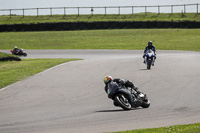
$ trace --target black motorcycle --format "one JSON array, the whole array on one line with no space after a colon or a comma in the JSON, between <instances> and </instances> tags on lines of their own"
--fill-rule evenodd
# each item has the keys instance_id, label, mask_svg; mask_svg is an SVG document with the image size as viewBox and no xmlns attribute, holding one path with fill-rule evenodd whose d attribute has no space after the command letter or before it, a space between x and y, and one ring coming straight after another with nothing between
<instances>
[{"instance_id":1,"label":"black motorcycle","mask_svg":"<svg viewBox=\"0 0 200 133\"><path fill-rule=\"evenodd\" d=\"M112 88L107 90L108 97L112 99L114 101L114 105L117 106L118 106L125 110L129 110L142 106L140 107L147 108L150 106L150 102L147 97L146 94L145 94L141 92L138 94L134 89L130 88L124 88L116 87L112 87Z\"/></svg>"},{"instance_id":2,"label":"black motorcycle","mask_svg":"<svg viewBox=\"0 0 200 133\"><path fill-rule=\"evenodd\" d=\"M13 51L15 50L10 50L10 51L13 55L17 55L22 56L22 55L26 57L27 56L27 52L26 54L23 49L19 49L19 51L17 52Z\"/></svg>"}]
</instances>

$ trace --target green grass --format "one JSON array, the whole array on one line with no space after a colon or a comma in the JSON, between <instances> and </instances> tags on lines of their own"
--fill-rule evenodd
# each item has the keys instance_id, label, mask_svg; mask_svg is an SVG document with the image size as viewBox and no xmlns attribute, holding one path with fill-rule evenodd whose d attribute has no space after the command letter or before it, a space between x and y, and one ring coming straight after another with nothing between
<instances>
[{"instance_id":1,"label":"green grass","mask_svg":"<svg viewBox=\"0 0 200 133\"><path fill-rule=\"evenodd\" d=\"M57 31L35 32L2 32L0 35L0 49L13 49L15 45L20 48L27 49L135 49L137 50L142 49L146 46L148 41L151 39L158 50L181 50L196 51L200 51L200 46L199 42L200 38L200 29L120 29L118 30L93 30L71 31Z\"/></svg>"},{"instance_id":2,"label":"green grass","mask_svg":"<svg viewBox=\"0 0 200 133\"><path fill-rule=\"evenodd\" d=\"M199 133L200 131L200 123L194 123L196 124L182 125L178 125L166 127L157 128L141 129L139 129L130 131L114 132L117 133Z\"/></svg>"},{"instance_id":3,"label":"green grass","mask_svg":"<svg viewBox=\"0 0 200 133\"><path fill-rule=\"evenodd\" d=\"M60 22L77 22L79 21L84 22L103 21L200 21L200 14L192 13L184 13L186 14L178 13L173 13L175 14L167 13L162 13L158 15L157 13L146 13L148 14L143 13L140 13L136 14L125 14L117 15L119 14L105 15L65 15L67 16L61 15L55 15L51 16L49 15L33 16L24 16L15 15L10 17L9 15L7 16L0 16L0 24L20 24L25 23L23 24L32 23L44 23L49 22L47 23Z\"/></svg>"},{"instance_id":4,"label":"green grass","mask_svg":"<svg viewBox=\"0 0 200 133\"><path fill-rule=\"evenodd\" d=\"M9 54L3 53L0 52L0 58L3 57L17 57L19 56Z\"/></svg>"},{"instance_id":5,"label":"green grass","mask_svg":"<svg viewBox=\"0 0 200 133\"><path fill-rule=\"evenodd\" d=\"M75 59L22 59L22 61L6 61L4 62L0 61L0 89L18 81L20 81L33 75L37 73L41 72L46 69L50 68L56 65L70 61L77 60ZM1 56L1 52L0 54Z\"/></svg>"}]
</instances>

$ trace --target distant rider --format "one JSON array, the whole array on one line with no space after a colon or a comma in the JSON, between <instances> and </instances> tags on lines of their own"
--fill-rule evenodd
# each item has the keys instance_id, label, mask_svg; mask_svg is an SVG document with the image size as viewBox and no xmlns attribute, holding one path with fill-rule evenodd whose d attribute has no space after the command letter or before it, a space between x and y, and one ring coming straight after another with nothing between
<instances>
[{"instance_id":1,"label":"distant rider","mask_svg":"<svg viewBox=\"0 0 200 133\"><path fill-rule=\"evenodd\" d=\"M16 45L14 48L14 53L18 54L17 53L20 51L19 47L18 49Z\"/></svg>"},{"instance_id":2,"label":"distant rider","mask_svg":"<svg viewBox=\"0 0 200 133\"><path fill-rule=\"evenodd\" d=\"M107 91L108 89L112 89L112 87L116 86L121 88L122 89L128 89L129 86L131 89L131 94L134 89L137 93L138 94L140 94L141 93L137 87L129 80L116 78L117 79L113 79L112 76L105 76L104 80L105 86L105 88L104 88L106 92L107 93L108 93Z\"/></svg>"},{"instance_id":3,"label":"distant rider","mask_svg":"<svg viewBox=\"0 0 200 133\"><path fill-rule=\"evenodd\" d=\"M156 55L156 50L155 46L154 46L152 41L149 41L148 44L149 45L145 47L144 54L143 53L144 62L142 63L145 63L145 60L146 52L151 49L153 52L154 50L155 56L154 61L155 63Z\"/></svg>"}]
</instances>

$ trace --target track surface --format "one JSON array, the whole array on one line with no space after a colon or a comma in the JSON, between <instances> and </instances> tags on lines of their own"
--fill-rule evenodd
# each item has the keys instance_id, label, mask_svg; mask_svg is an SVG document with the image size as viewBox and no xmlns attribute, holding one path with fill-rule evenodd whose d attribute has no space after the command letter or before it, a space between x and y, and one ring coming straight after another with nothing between
<instances>
[{"instance_id":1,"label":"track surface","mask_svg":"<svg viewBox=\"0 0 200 133\"><path fill-rule=\"evenodd\" d=\"M86 60L68 62L47 70L22 81L16 83L0 90L0 132L5 133L60 133L73 132L78 133L82 132L87 133L106 132L156 127L167 126L177 124L184 124L200 122L200 60L200 52L168 51L158 51L155 66L150 70L146 70L146 66L143 64L142 51L126 50L48 50L44 51L40 50L27 50L28 55L27 58L82 58ZM132 80L141 90L146 93L151 101L151 106L147 109L140 108L129 111L123 111L121 108L115 107L104 91L104 85L103 80L104 76L109 74L115 78L118 77Z\"/></svg>"}]
</instances>

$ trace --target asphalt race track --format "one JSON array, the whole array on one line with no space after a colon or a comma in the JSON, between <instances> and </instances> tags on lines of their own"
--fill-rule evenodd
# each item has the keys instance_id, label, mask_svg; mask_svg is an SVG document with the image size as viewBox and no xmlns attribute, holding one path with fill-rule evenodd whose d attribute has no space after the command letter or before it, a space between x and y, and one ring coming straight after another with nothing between
<instances>
[{"instance_id":1,"label":"asphalt race track","mask_svg":"<svg viewBox=\"0 0 200 133\"><path fill-rule=\"evenodd\" d=\"M85 60L68 62L52 68L9 86L0 90L0 132L3 133L93 133L108 132L146 128L159 127L180 124L186 124L200 122L200 52L174 51L157 51L157 59L155 65L151 70L147 70L142 57L143 51L129 50L27 50L28 56L25 58L80 58ZM103 77L110 74L114 77L124 78L132 80L139 89L147 94L151 102L151 106L147 109L140 108L129 111L124 111L120 108L114 106L112 100L108 99L104 89ZM0 52L9 52L9 50L0 50Z\"/></svg>"}]
</instances>

